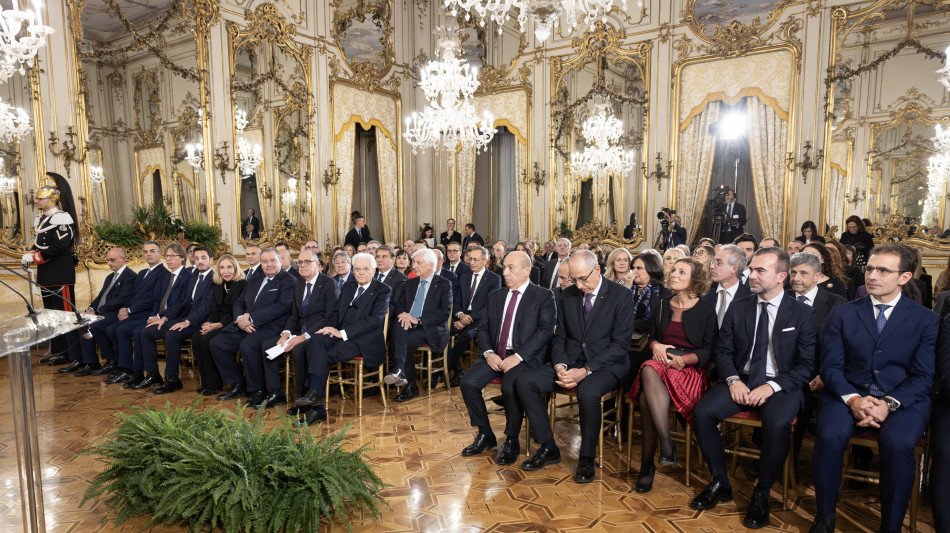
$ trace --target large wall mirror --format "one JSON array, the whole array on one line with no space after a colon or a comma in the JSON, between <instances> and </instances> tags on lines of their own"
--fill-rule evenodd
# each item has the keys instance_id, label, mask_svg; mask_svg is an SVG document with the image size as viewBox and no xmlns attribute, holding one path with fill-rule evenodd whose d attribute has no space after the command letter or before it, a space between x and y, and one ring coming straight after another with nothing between
<instances>
[{"instance_id":1,"label":"large wall mirror","mask_svg":"<svg viewBox=\"0 0 950 533\"><path fill-rule=\"evenodd\" d=\"M16 248L24 245L30 241L33 217L30 202L34 185L29 176L28 170L34 170L33 175L38 174L37 169L32 168L36 161L35 153L37 133L34 128L20 139L13 137L0 140L0 247L14 252ZM0 99L12 108L22 110L24 115L30 118L30 123L35 126L36 122L34 115L30 71L23 75L15 73L0 86Z\"/></svg>"},{"instance_id":2,"label":"large wall mirror","mask_svg":"<svg viewBox=\"0 0 950 533\"><path fill-rule=\"evenodd\" d=\"M235 231L245 242L271 238L284 231L298 232L300 238L305 238L311 226L313 176L313 92L311 86L311 47L294 41L296 29L274 5L263 4L245 14L248 23L244 26L228 21L229 48L231 52L231 81L235 142L243 138L250 146L268 146L274 148L262 151L262 163L252 172L235 172L234 179L239 211L236 217L240 225ZM252 213L257 223L250 224Z\"/></svg>"}]
</instances>

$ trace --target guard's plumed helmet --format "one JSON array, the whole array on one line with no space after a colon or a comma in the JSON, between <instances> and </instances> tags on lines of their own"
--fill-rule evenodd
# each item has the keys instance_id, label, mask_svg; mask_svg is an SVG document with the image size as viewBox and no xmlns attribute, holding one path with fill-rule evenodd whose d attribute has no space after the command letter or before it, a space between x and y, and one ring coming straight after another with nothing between
<instances>
[{"instance_id":1,"label":"guard's plumed helmet","mask_svg":"<svg viewBox=\"0 0 950 533\"><path fill-rule=\"evenodd\" d=\"M55 187L48 185L44 185L38 189L36 194L36 198L40 199L44 199L48 198L54 201L58 201L60 198L60 190Z\"/></svg>"}]
</instances>

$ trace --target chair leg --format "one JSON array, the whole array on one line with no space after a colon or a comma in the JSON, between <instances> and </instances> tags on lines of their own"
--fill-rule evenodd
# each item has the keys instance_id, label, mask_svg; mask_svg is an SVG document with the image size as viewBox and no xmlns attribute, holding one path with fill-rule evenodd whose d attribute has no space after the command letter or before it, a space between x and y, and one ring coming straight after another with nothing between
<instances>
[{"instance_id":1,"label":"chair leg","mask_svg":"<svg viewBox=\"0 0 950 533\"><path fill-rule=\"evenodd\" d=\"M363 391L363 362L359 361L356 368L357 376L357 389L356 393L357 397L358 412L358 416L361 417L362 415Z\"/></svg>"},{"instance_id":2,"label":"chair leg","mask_svg":"<svg viewBox=\"0 0 950 533\"><path fill-rule=\"evenodd\" d=\"M685 431L685 483L686 487L691 487L691 466L690 462L691 458L692 438L692 431L691 426L687 423Z\"/></svg>"},{"instance_id":3,"label":"chair leg","mask_svg":"<svg viewBox=\"0 0 950 533\"><path fill-rule=\"evenodd\" d=\"M604 432L605 415L604 414L604 402L602 397L600 401L601 407L600 411L601 415L600 428L598 443L598 465L603 469L603 454Z\"/></svg>"},{"instance_id":4,"label":"chair leg","mask_svg":"<svg viewBox=\"0 0 950 533\"><path fill-rule=\"evenodd\" d=\"M378 370L378 386L380 390L380 394L382 401L384 409L388 408L387 407L387 393L384 381L383 367L381 365Z\"/></svg>"},{"instance_id":5,"label":"chair leg","mask_svg":"<svg viewBox=\"0 0 950 533\"><path fill-rule=\"evenodd\" d=\"M634 413L635 407L632 401L628 412L628 423L627 446L626 457L628 470L632 470L632 442L634 418Z\"/></svg>"},{"instance_id":6,"label":"chair leg","mask_svg":"<svg viewBox=\"0 0 950 533\"><path fill-rule=\"evenodd\" d=\"M921 470L921 454L915 451L915 466L914 485L911 493L910 510L910 531L917 531L916 526L918 514Z\"/></svg>"}]
</instances>

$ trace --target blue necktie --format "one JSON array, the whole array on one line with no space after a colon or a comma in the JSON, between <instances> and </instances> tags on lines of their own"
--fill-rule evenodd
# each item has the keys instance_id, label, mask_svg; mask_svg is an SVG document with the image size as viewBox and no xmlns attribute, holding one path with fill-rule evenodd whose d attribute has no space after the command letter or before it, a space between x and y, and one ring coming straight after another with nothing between
<instances>
[{"instance_id":1,"label":"blue necktie","mask_svg":"<svg viewBox=\"0 0 950 533\"><path fill-rule=\"evenodd\" d=\"M300 312L301 316L305 316L311 294L312 282L308 282L307 284L305 293L303 301L301 305ZM306 332L306 323L301 328L301 336Z\"/></svg>"},{"instance_id":2,"label":"blue necktie","mask_svg":"<svg viewBox=\"0 0 950 533\"><path fill-rule=\"evenodd\" d=\"M767 378L766 373L766 362L768 355L767 353L769 341L769 327L768 302L760 302L761 310L759 316L751 358L749 377L749 389L753 389L766 383Z\"/></svg>"},{"instance_id":3,"label":"blue necktie","mask_svg":"<svg viewBox=\"0 0 950 533\"><path fill-rule=\"evenodd\" d=\"M799 301L803 303L808 303L808 297L804 295L800 295L798 298Z\"/></svg>"},{"instance_id":4,"label":"blue necktie","mask_svg":"<svg viewBox=\"0 0 950 533\"><path fill-rule=\"evenodd\" d=\"M363 294L365 290L364 287L360 286L357 291L356 295L351 303L351 305Z\"/></svg>"},{"instance_id":5,"label":"blue necktie","mask_svg":"<svg viewBox=\"0 0 950 533\"><path fill-rule=\"evenodd\" d=\"M338 278L337 282L338 284L338 290L340 290L341 291L345 282L345 279L343 278Z\"/></svg>"},{"instance_id":6,"label":"blue necktie","mask_svg":"<svg viewBox=\"0 0 950 533\"><path fill-rule=\"evenodd\" d=\"M266 277L262 282L258 292L255 297L254 303L257 299L261 293L268 282L272 280L270 279L272 278Z\"/></svg>"},{"instance_id":7,"label":"blue necktie","mask_svg":"<svg viewBox=\"0 0 950 533\"><path fill-rule=\"evenodd\" d=\"M880 335L885 326L887 319L885 312L891 306L887 304L877 304L876 306L879 311L878 316L876 322L877 330Z\"/></svg>"},{"instance_id":8,"label":"blue necktie","mask_svg":"<svg viewBox=\"0 0 950 533\"><path fill-rule=\"evenodd\" d=\"M412 307L410 313L414 318L420 318L423 311L423 307L425 295L425 289L427 282L426 280L421 280L418 287Z\"/></svg>"},{"instance_id":9,"label":"blue necktie","mask_svg":"<svg viewBox=\"0 0 950 533\"><path fill-rule=\"evenodd\" d=\"M378 276L378 280L379 282L383 282L385 276L384 273L379 273Z\"/></svg>"}]
</instances>

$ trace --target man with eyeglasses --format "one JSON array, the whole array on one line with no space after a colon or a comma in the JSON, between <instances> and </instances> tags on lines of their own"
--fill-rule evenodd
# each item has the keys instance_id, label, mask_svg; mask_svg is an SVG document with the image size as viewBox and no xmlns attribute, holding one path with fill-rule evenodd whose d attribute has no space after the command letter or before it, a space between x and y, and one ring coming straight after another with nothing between
<instances>
[{"instance_id":1,"label":"man with eyeglasses","mask_svg":"<svg viewBox=\"0 0 950 533\"><path fill-rule=\"evenodd\" d=\"M460 243L452 241L446 245L446 250L447 264L445 264L444 268L450 271L460 278L466 273L471 271L470 266L463 262L461 256L462 248Z\"/></svg>"},{"instance_id":2,"label":"man with eyeglasses","mask_svg":"<svg viewBox=\"0 0 950 533\"><path fill-rule=\"evenodd\" d=\"M458 292L453 294L455 315L450 334L456 336L454 346L450 348L447 366L451 371L449 383L454 387L458 387L462 379L461 357L469 348L470 343L477 336L479 324L483 315L489 294L501 287L501 277L485 268L488 260L488 251L483 247L476 247L469 252L469 259L471 268L460 276L458 284L459 288ZM452 243L448 246L459 247L458 243Z\"/></svg>"},{"instance_id":3,"label":"man with eyeglasses","mask_svg":"<svg viewBox=\"0 0 950 533\"><path fill-rule=\"evenodd\" d=\"M881 532L900 532L914 486L915 459L913 450L923 436L931 415L931 392L934 383L936 343L939 325L939 316L901 294L902 288L910 282L918 265L918 256L911 248L898 244L883 244L872 249L865 271L867 296L837 307L824 333L820 371L824 383L813 458L817 513L811 532L833 532L835 524L835 512L842 472L843 456L852 436L859 431L875 429L880 450Z\"/></svg>"},{"instance_id":4,"label":"man with eyeglasses","mask_svg":"<svg viewBox=\"0 0 950 533\"><path fill-rule=\"evenodd\" d=\"M746 266L746 255L744 251L735 245L723 245L710 262L710 275L712 282L709 292L703 298L715 304L717 311L717 321L721 327L726 312L733 301L751 294L749 287L744 284L740 283L740 277Z\"/></svg>"},{"instance_id":5,"label":"man with eyeglasses","mask_svg":"<svg viewBox=\"0 0 950 533\"><path fill-rule=\"evenodd\" d=\"M334 274L331 277L336 284L337 284L338 290L342 290L344 283L353 279L353 275L351 271L351 257L345 252L341 251L334 254L331 261Z\"/></svg>"},{"instance_id":6,"label":"man with eyeglasses","mask_svg":"<svg viewBox=\"0 0 950 533\"><path fill-rule=\"evenodd\" d=\"M446 231L441 233L440 238L440 243L447 247L453 242L458 243L461 250L462 237L460 233L456 231L456 222L454 218L450 218L446 220Z\"/></svg>"},{"instance_id":7,"label":"man with eyeglasses","mask_svg":"<svg viewBox=\"0 0 950 533\"><path fill-rule=\"evenodd\" d=\"M617 388L629 368L628 352L635 321L633 294L627 287L602 277L596 255L587 249L575 253L569 260L570 275L574 285L563 290L562 305L557 307L557 323L551 349L551 364L528 370L517 382L518 394L540 446L535 455L522 463L522 470L535 471L561 460L548 417L547 404L543 398L557 387L576 390L580 415L581 439L578 464L574 478L576 483L588 483L595 479L595 458L601 423L601 400L604 395Z\"/></svg>"}]
</instances>

